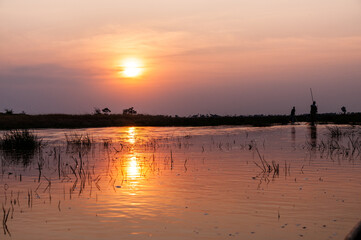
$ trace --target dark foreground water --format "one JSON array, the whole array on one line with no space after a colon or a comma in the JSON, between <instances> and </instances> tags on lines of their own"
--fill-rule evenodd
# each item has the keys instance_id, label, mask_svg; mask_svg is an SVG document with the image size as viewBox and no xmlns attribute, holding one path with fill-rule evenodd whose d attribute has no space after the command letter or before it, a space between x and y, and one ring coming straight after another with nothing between
<instances>
[{"instance_id":1,"label":"dark foreground water","mask_svg":"<svg viewBox=\"0 0 361 240\"><path fill-rule=\"evenodd\" d=\"M51 129L35 131L46 144L41 151L26 155L1 152L0 200L2 205L3 238L25 239L205 239L342 239L361 217L361 160L359 150L352 146L359 133L336 140L331 138L325 126L319 126L315 129L304 125L260 128L229 127L174 128L133 127L70 130ZM73 133L88 134L93 141L91 145L66 144L65 134L71 137ZM336 142L340 145L330 148Z\"/></svg>"}]
</instances>

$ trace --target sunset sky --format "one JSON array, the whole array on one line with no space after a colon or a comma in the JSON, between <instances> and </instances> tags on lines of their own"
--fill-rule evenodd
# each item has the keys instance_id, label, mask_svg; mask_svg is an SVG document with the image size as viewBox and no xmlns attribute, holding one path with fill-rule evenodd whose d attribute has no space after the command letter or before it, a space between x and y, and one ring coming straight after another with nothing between
<instances>
[{"instance_id":1,"label":"sunset sky","mask_svg":"<svg viewBox=\"0 0 361 240\"><path fill-rule=\"evenodd\" d=\"M296 106L296 114L309 112L311 87L320 112L340 112L342 106L353 112L361 111L361 0L292 0L191 0L135 0L131 1L115 0L80 0L76 1L62 0L0 0L0 112L7 108L32 114L41 113L91 113L94 107L109 107L115 114L132 105L139 113L180 115L201 114L241 115L256 114L289 114L292 106Z\"/></svg>"}]
</instances>

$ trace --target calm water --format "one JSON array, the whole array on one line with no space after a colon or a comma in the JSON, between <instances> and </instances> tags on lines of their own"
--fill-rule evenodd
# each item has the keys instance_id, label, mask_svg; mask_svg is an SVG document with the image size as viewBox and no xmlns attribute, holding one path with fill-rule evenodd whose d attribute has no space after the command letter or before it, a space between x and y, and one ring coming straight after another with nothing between
<instances>
[{"instance_id":1,"label":"calm water","mask_svg":"<svg viewBox=\"0 0 361 240\"><path fill-rule=\"evenodd\" d=\"M319 146L329 140L326 127L322 125L313 130L304 125L260 128L234 127L166 128L141 127L107 128L68 130L51 129L34 131L47 143L43 150L29 157L1 153L1 182L0 199L5 217L9 213L3 238L22 239L315 239L342 239L361 217L361 159L357 152L353 155L346 150L351 147L346 138L340 142L344 147L332 152ZM68 145L65 140L65 134L71 135L75 133L89 135L95 142L90 146ZM261 157L270 164L279 164L279 172L263 172Z\"/></svg>"}]
</instances>

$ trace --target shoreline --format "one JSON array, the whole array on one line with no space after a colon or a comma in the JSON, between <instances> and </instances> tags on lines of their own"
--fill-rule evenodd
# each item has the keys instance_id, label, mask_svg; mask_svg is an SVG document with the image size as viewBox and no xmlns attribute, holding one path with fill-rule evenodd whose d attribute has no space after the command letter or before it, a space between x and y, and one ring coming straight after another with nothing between
<instances>
[{"instance_id":1,"label":"shoreline","mask_svg":"<svg viewBox=\"0 0 361 240\"><path fill-rule=\"evenodd\" d=\"M260 127L278 125L285 125L290 124L290 115L264 115L242 116L223 116L213 115L209 116L199 115L184 117L160 115L128 114L98 114L94 115L88 114L79 115L61 114L28 115L24 114L0 114L0 130L25 129L69 128L67 129L78 128L122 127L127 126L134 126L167 127L174 126L178 127L217 126L225 125L234 126L251 126ZM361 113L339 114L327 113L317 115L317 124L336 124L361 125ZM310 118L308 114L296 116L297 122L308 122Z\"/></svg>"}]
</instances>

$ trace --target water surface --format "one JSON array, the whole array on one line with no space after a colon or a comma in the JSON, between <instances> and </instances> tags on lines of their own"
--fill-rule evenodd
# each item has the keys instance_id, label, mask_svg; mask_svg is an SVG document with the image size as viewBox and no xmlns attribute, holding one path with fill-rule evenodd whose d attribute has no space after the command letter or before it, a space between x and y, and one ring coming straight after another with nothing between
<instances>
[{"instance_id":1,"label":"water surface","mask_svg":"<svg viewBox=\"0 0 361 240\"><path fill-rule=\"evenodd\" d=\"M132 127L67 130L59 129L35 130L47 145L28 158L1 153L1 185L0 196L5 214L9 213L3 238L22 239L342 239L358 220L361 213L361 196L360 155L347 153L350 146L346 139L339 141L346 147L333 151L319 147L330 139L325 125L313 129L304 125L259 128L251 127ZM65 143L65 133L69 136L75 133L89 135L93 142L90 146L80 146ZM262 170L264 161L279 167L279 172Z\"/></svg>"}]
</instances>

